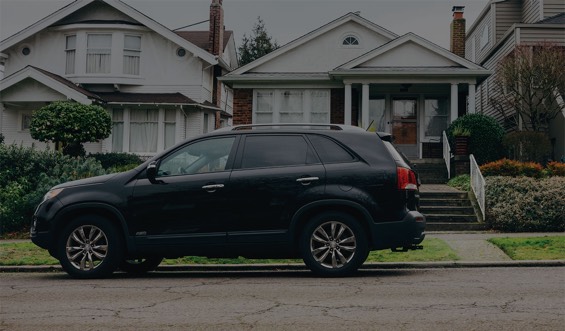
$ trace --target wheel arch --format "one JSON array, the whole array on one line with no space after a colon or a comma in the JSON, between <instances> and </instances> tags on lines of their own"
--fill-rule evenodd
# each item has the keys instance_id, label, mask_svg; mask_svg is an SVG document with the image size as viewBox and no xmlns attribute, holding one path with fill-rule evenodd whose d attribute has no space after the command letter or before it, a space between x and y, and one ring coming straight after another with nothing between
<instances>
[{"instance_id":1,"label":"wheel arch","mask_svg":"<svg viewBox=\"0 0 565 331\"><path fill-rule=\"evenodd\" d=\"M133 241L128 234L128 226L121 212L114 206L103 203L91 202L93 203L80 203L69 206L59 212L51 226L52 229L62 229L70 222L74 219L80 216L91 215L102 217L110 221L117 229L124 240L125 250L130 251L134 249L134 245ZM53 246L59 240L60 232L55 232L52 239Z\"/></svg>"},{"instance_id":2,"label":"wheel arch","mask_svg":"<svg viewBox=\"0 0 565 331\"><path fill-rule=\"evenodd\" d=\"M355 218L360 224L365 231L369 245L374 241L370 231L370 222L372 222L372 218L369 212L361 205L353 201L338 199L327 199L329 200L316 201L303 206L294 214L291 220L290 233L290 240L293 247L297 247L300 235L306 224L314 215L327 212L339 212L348 214Z\"/></svg>"}]
</instances>

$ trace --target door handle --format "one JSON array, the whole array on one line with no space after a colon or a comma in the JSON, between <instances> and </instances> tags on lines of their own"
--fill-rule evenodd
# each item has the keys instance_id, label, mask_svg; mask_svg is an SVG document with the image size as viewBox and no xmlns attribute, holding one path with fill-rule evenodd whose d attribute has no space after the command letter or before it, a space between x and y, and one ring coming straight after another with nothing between
<instances>
[{"instance_id":1,"label":"door handle","mask_svg":"<svg viewBox=\"0 0 565 331\"><path fill-rule=\"evenodd\" d=\"M319 180L319 177L304 177L302 178L297 178L299 179L295 180L303 185L309 185L311 182Z\"/></svg>"},{"instance_id":2,"label":"door handle","mask_svg":"<svg viewBox=\"0 0 565 331\"><path fill-rule=\"evenodd\" d=\"M205 190L208 192L212 193L216 191L218 189L224 188L224 184L213 184L209 185L206 185L201 188Z\"/></svg>"}]
</instances>

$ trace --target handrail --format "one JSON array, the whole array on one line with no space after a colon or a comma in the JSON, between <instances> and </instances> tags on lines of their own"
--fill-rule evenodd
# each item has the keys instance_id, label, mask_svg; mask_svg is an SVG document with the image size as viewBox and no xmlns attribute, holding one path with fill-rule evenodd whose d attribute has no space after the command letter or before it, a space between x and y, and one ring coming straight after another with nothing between
<instances>
[{"instance_id":1,"label":"handrail","mask_svg":"<svg viewBox=\"0 0 565 331\"><path fill-rule=\"evenodd\" d=\"M451 167L450 163L451 157L451 152L449 142L445 131L442 132L443 136L442 140L443 144L443 156L447 169L448 179L450 179L450 173Z\"/></svg>"},{"instance_id":2,"label":"handrail","mask_svg":"<svg viewBox=\"0 0 565 331\"><path fill-rule=\"evenodd\" d=\"M485 180L475 159L471 153L470 158L470 178L471 186L477 200L483 219L485 219Z\"/></svg>"}]
</instances>

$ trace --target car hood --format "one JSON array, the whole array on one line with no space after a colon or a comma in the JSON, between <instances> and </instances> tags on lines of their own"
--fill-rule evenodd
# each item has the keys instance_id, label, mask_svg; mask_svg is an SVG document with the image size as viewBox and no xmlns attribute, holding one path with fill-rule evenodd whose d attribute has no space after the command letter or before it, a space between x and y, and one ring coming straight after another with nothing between
<instances>
[{"instance_id":1,"label":"car hood","mask_svg":"<svg viewBox=\"0 0 565 331\"><path fill-rule=\"evenodd\" d=\"M103 175L72 181L66 182L53 187L53 189L58 188L66 188L78 186L97 184L101 184L106 182L117 175L119 174L115 173L113 174Z\"/></svg>"}]
</instances>

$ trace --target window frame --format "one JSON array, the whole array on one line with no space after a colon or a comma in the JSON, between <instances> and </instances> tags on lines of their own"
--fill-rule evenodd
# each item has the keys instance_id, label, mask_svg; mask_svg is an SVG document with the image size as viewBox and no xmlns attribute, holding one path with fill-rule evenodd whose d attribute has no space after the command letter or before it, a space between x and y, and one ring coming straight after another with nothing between
<instances>
[{"instance_id":1,"label":"window frame","mask_svg":"<svg viewBox=\"0 0 565 331\"><path fill-rule=\"evenodd\" d=\"M293 88L273 88L269 89L253 89L252 116L252 123L262 124L263 123L283 123L281 120L281 114L295 114L299 113L303 115L303 120L295 123L331 124L331 93L330 89L306 88L307 89ZM290 112L282 110L282 96L286 92L300 92L302 97L301 112ZM326 108L325 112L313 111L312 102L316 96L312 94L316 92L323 92L326 94L325 98ZM263 97L270 94L270 100L271 110L267 111L262 109L258 109L259 105L259 96ZM311 122L314 114L319 115L324 113L326 117L324 122ZM271 114L272 118L271 122L258 121L260 115Z\"/></svg>"},{"instance_id":2,"label":"window frame","mask_svg":"<svg viewBox=\"0 0 565 331\"><path fill-rule=\"evenodd\" d=\"M122 54L123 61L122 68L122 73L126 75L140 76L141 72L141 62L142 46L143 40L142 35L134 34L124 34L123 38L124 40ZM131 57L137 57L137 72L132 73L130 72L126 72L126 66L125 64L126 60L126 56ZM139 38L139 49L126 48L126 38L131 37ZM135 55L131 55L131 53L135 53Z\"/></svg>"},{"instance_id":3,"label":"window frame","mask_svg":"<svg viewBox=\"0 0 565 331\"><path fill-rule=\"evenodd\" d=\"M76 73L76 62L77 48L77 44L78 38L76 34L69 34L65 36L65 74L68 75L72 75ZM69 38L74 38L74 47L69 47ZM72 55L72 66L69 65L69 60L71 56Z\"/></svg>"},{"instance_id":4,"label":"window frame","mask_svg":"<svg viewBox=\"0 0 565 331\"><path fill-rule=\"evenodd\" d=\"M94 33L86 33L86 59L85 64L86 62L85 73L88 75L105 75L112 74L112 45L114 37L114 34L112 33L92 32ZM104 70L89 71L89 55L108 55L109 57L108 68ZM110 44L109 48L97 48L89 47L89 40L90 36L109 36L110 40ZM90 50L108 50L108 53L90 53ZM98 66L93 66L96 67Z\"/></svg>"}]
</instances>

